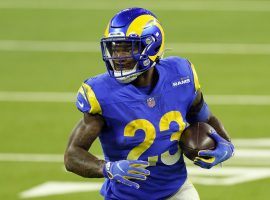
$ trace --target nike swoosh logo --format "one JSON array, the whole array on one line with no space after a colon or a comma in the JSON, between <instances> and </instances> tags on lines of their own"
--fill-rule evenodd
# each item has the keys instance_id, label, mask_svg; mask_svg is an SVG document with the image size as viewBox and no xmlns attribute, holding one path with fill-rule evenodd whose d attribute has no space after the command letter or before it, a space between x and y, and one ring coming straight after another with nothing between
<instances>
[{"instance_id":1,"label":"nike swoosh logo","mask_svg":"<svg viewBox=\"0 0 270 200\"><path fill-rule=\"evenodd\" d=\"M227 156L228 152L226 150L225 153L220 160L222 160Z\"/></svg>"},{"instance_id":2,"label":"nike swoosh logo","mask_svg":"<svg viewBox=\"0 0 270 200\"><path fill-rule=\"evenodd\" d=\"M121 167L118 162L117 165L117 166L120 170L120 172L121 170L124 174L125 172Z\"/></svg>"},{"instance_id":3,"label":"nike swoosh logo","mask_svg":"<svg viewBox=\"0 0 270 200\"><path fill-rule=\"evenodd\" d=\"M79 101L78 102L79 106L82 107L84 106L84 103Z\"/></svg>"}]
</instances>

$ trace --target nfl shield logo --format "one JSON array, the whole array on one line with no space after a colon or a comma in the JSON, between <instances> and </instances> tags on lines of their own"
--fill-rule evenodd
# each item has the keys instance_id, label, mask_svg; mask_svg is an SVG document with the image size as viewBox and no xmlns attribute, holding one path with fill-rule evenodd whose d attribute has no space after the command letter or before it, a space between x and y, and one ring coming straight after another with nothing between
<instances>
[{"instance_id":1,"label":"nfl shield logo","mask_svg":"<svg viewBox=\"0 0 270 200\"><path fill-rule=\"evenodd\" d=\"M154 97L151 97L147 99L147 105L152 108L156 105L156 103Z\"/></svg>"}]
</instances>

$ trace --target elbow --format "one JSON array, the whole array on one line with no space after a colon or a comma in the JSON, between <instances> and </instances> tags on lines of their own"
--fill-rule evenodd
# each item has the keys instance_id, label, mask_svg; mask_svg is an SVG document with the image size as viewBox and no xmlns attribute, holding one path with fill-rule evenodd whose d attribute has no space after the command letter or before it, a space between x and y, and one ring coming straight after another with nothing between
<instances>
[{"instance_id":1,"label":"elbow","mask_svg":"<svg viewBox=\"0 0 270 200\"><path fill-rule=\"evenodd\" d=\"M72 152L71 154L70 150L66 150L65 154L64 155L64 164L67 171L72 172L73 171L72 168L73 170L72 165L73 167L72 162Z\"/></svg>"}]
</instances>

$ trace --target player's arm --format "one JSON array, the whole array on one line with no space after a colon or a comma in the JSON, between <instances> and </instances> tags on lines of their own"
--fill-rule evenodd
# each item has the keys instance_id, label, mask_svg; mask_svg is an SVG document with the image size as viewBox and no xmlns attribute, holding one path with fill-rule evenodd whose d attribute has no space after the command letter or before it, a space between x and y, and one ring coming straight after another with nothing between
<instances>
[{"instance_id":1,"label":"player's arm","mask_svg":"<svg viewBox=\"0 0 270 200\"><path fill-rule=\"evenodd\" d=\"M197 90L197 94L195 99L192 104L192 105L187 114L187 119L189 123L201 122L205 122L212 126L216 130L209 135L216 141L216 146L215 150L200 151L198 157L194 161L195 164L200 166L204 168L210 168L217 164L222 162L228 159L232 156L234 151L234 147L227 132L224 127L220 120L212 114L208 106L203 98L202 92L199 90ZM211 158L206 160L205 157Z\"/></svg>"},{"instance_id":2,"label":"player's arm","mask_svg":"<svg viewBox=\"0 0 270 200\"><path fill-rule=\"evenodd\" d=\"M102 135L102 129L105 128L105 121L102 115L102 110L98 100L94 92L90 86L85 83L83 83L78 92L77 100L76 105L79 110L84 113L84 118L77 125L72 132L66 149L65 156L65 165L67 170L75 173L81 176L86 177L93 178L104 177L138 189L139 188L139 184L130 180L130 179L134 179L145 180L150 173L150 171L144 168L150 164L146 161L134 160L121 160L113 162L101 160L96 157L92 154L88 152L92 144L101 133Z\"/></svg>"},{"instance_id":3,"label":"player's arm","mask_svg":"<svg viewBox=\"0 0 270 200\"><path fill-rule=\"evenodd\" d=\"M105 161L98 158L92 154L88 152L92 144L99 135L104 125L104 119L99 115L93 115L85 112L83 119L79 121L79 122L75 127L72 132L65 152L64 161L66 169L81 176L86 177L93 178L104 177L103 173L103 169Z\"/></svg>"},{"instance_id":4,"label":"player's arm","mask_svg":"<svg viewBox=\"0 0 270 200\"><path fill-rule=\"evenodd\" d=\"M205 122L212 126L217 132L218 134L228 141L231 141L229 134L228 134L223 125L221 121L215 116L213 114L210 110L208 106L204 100L201 90L198 90L197 93L196 97L192 104L191 108L190 108L187 116L188 120L190 123L199 122Z\"/></svg>"},{"instance_id":5,"label":"player's arm","mask_svg":"<svg viewBox=\"0 0 270 200\"><path fill-rule=\"evenodd\" d=\"M99 159L92 154L88 152L92 144L99 135L105 123L102 117L98 115L93 115L85 113L83 119L77 125L72 132L66 150L64 158L65 164L67 170L84 177L91 178L96 178L105 177L137 189L140 187L139 184L129 180L130 179L146 180L146 176L150 174L149 170L145 169L149 164L148 162L137 160L121 160L113 162L108 162Z\"/></svg>"}]
</instances>

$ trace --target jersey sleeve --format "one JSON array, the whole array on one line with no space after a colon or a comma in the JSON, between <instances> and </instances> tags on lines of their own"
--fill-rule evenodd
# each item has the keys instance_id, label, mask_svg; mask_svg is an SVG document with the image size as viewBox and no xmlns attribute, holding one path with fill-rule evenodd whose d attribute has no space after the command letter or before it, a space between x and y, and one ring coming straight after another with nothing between
<instances>
[{"instance_id":1,"label":"jersey sleeve","mask_svg":"<svg viewBox=\"0 0 270 200\"><path fill-rule=\"evenodd\" d=\"M195 90L196 91L200 89L201 89L201 87L199 81L198 76L195 69L194 65L190 62L188 63L190 63L190 67L192 72L193 79Z\"/></svg>"},{"instance_id":2,"label":"jersey sleeve","mask_svg":"<svg viewBox=\"0 0 270 200\"><path fill-rule=\"evenodd\" d=\"M103 115L102 114L102 112L100 104L96 96L96 95L91 86L85 83L83 83L81 87L80 87L78 91L76 105L79 110L84 113L97 114Z\"/></svg>"}]
</instances>

